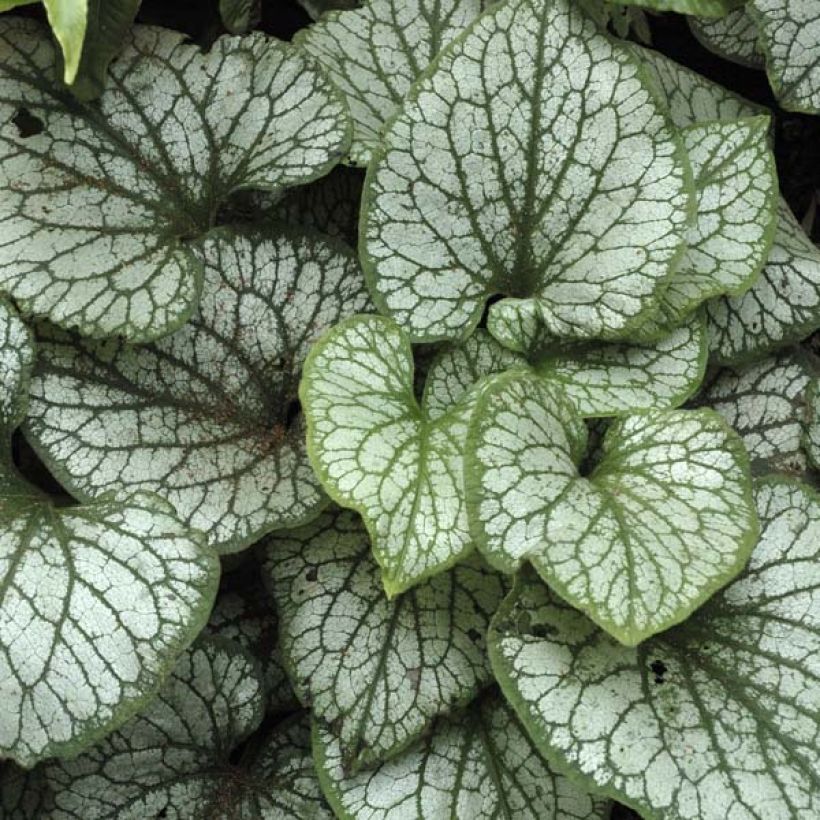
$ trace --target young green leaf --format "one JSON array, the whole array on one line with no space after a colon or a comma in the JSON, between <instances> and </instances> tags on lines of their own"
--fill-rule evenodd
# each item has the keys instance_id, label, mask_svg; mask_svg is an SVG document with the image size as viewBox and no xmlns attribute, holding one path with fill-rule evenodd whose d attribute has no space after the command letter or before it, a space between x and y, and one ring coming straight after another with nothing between
<instances>
[{"instance_id":1,"label":"young green leaf","mask_svg":"<svg viewBox=\"0 0 820 820\"><path fill-rule=\"evenodd\" d=\"M296 717L277 726L252 759L233 764L230 753L259 725L263 714L263 687L258 667L251 658L230 641L202 638L182 657L157 698L144 711L78 759L45 764L44 777L57 809L48 816L60 820L99 820L116 817L120 820L140 820L157 817L271 820L282 817L331 817L322 800L309 752L309 737L306 720Z\"/></svg>"},{"instance_id":2,"label":"young green leaf","mask_svg":"<svg viewBox=\"0 0 820 820\"><path fill-rule=\"evenodd\" d=\"M258 24L261 18L261 0L219 0L219 8L220 16L225 27L231 34L245 34Z\"/></svg>"},{"instance_id":3,"label":"young green leaf","mask_svg":"<svg viewBox=\"0 0 820 820\"><path fill-rule=\"evenodd\" d=\"M492 665L505 693L542 753L561 771L568 772L592 788L627 803L651 820L723 820L736 817L752 820L791 820L820 814L820 710L817 681L820 670L820 499L807 485L771 478L757 486L756 499L763 531L745 573L681 625L633 649L620 646L577 611L555 598L534 575L524 573L495 617L490 635Z\"/></svg>"},{"instance_id":4,"label":"young green leaf","mask_svg":"<svg viewBox=\"0 0 820 820\"><path fill-rule=\"evenodd\" d=\"M314 755L322 788L337 817L347 820L366 817L370 820L409 820L420 817L483 820L505 817L521 820L602 820L610 815L607 801L590 797L548 766L519 725L512 711L495 690L491 690L467 711L450 720L441 719L430 734L402 754L373 769L350 774L345 770L343 754L338 741L327 727L315 721L313 732Z\"/></svg>"},{"instance_id":5,"label":"young green leaf","mask_svg":"<svg viewBox=\"0 0 820 820\"><path fill-rule=\"evenodd\" d=\"M370 0L360 8L325 15L315 24L298 32L295 41L324 67L348 99L354 126L350 158L354 164L367 165L380 140L385 124L399 109L412 84L443 47L466 29L488 4L487 0Z\"/></svg>"},{"instance_id":6,"label":"young green leaf","mask_svg":"<svg viewBox=\"0 0 820 820\"><path fill-rule=\"evenodd\" d=\"M723 17L715 19L696 17L690 18L689 25L692 32L703 46L719 56L750 68L762 68L764 64L764 56L759 43L759 32L745 5L731 11Z\"/></svg>"},{"instance_id":7,"label":"young green leaf","mask_svg":"<svg viewBox=\"0 0 820 820\"><path fill-rule=\"evenodd\" d=\"M137 28L109 73L108 88L96 105L79 105L53 76L54 50L46 29L31 20L0 18L0 171L0 288L11 295L24 313L41 316L90 336L121 335L135 342L155 339L172 331L188 319L201 286L202 269L189 240L210 228L218 209L232 191L250 187L276 191L317 178L335 164L348 143L349 125L343 101L328 81L291 46L254 34L241 38L221 37L207 54L185 41L182 34L155 28Z\"/></svg>"},{"instance_id":8,"label":"young green leaf","mask_svg":"<svg viewBox=\"0 0 820 820\"><path fill-rule=\"evenodd\" d=\"M506 592L504 580L475 557L391 600L385 598L367 534L357 515L347 510L327 512L303 529L274 534L267 540L267 576L281 619L282 650L292 679L305 705L311 705L313 716L332 726L346 770L374 765L402 750L432 725L437 717L471 701L491 680L484 639L489 620Z\"/></svg>"},{"instance_id":9,"label":"young green leaf","mask_svg":"<svg viewBox=\"0 0 820 820\"><path fill-rule=\"evenodd\" d=\"M802 474L807 470L807 460L803 442L812 370L805 356L786 352L754 364L738 368L728 368L721 371L707 389L698 396L697 403L714 409L739 433L750 456L752 471L760 475L775 471Z\"/></svg>"},{"instance_id":10,"label":"young green leaf","mask_svg":"<svg viewBox=\"0 0 820 820\"><path fill-rule=\"evenodd\" d=\"M747 8L760 33L760 42L765 54L767 73L773 89L781 106L789 110L818 114L820 110L820 6L812 0L749 0Z\"/></svg>"},{"instance_id":11,"label":"young green leaf","mask_svg":"<svg viewBox=\"0 0 820 820\"><path fill-rule=\"evenodd\" d=\"M360 512L371 538L373 552L382 570L382 579L387 595L392 596L451 566L472 549L467 524L463 484L463 446L475 388L444 412L439 400L432 414L424 401L420 407L413 391L413 357L408 336L390 319L377 316L355 316L333 328L312 348L305 365L300 395L307 422L308 453L326 491L339 504Z\"/></svg>"},{"instance_id":12,"label":"young green leaf","mask_svg":"<svg viewBox=\"0 0 820 820\"><path fill-rule=\"evenodd\" d=\"M479 397L468 434L465 466L468 513L476 545L495 568L510 572L527 559L550 586L620 641L630 646L682 620L742 569L757 536L757 523L751 495L748 460L740 440L713 411L654 411L628 416L609 427L603 443L603 456L589 477L580 476L578 467L586 450L586 429L562 391L532 375L513 373L493 378Z\"/></svg>"},{"instance_id":13,"label":"young green leaf","mask_svg":"<svg viewBox=\"0 0 820 820\"><path fill-rule=\"evenodd\" d=\"M207 533L209 542L221 552L238 551L274 528L299 525L315 516L326 501L306 455L302 418L295 403L301 368L310 345L327 328L349 313L369 308L369 300L353 252L314 234L286 230L264 236L226 231L213 234L199 246L205 279L199 312L191 322L171 336L146 347L132 347L114 342L92 342L49 330L44 333L25 434L64 485L78 498L92 498L110 490L151 489L169 500L184 520Z\"/></svg>"},{"instance_id":14,"label":"young green leaf","mask_svg":"<svg viewBox=\"0 0 820 820\"><path fill-rule=\"evenodd\" d=\"M64 63L64 83L69 84L74 82L79 68L86 32L88 13L88 0L43 0L50 26L62 50Z\"/></svg>"},{"instance_id":15,"label":"young green leaf","mask_svg":"<svg viewBox=\"0 0 820 820\"><path fill-rule=\"evenodd\" d=\"M496 294L532 299L548 331L559 337L612 338L625 336L654 304L659 290L680 257L690 216L692 183L684 151L631 51L602 34L592 20L569 0L514 0L492 7L466 33L447 46L412 89L398 117L391 124L368 172L362 207L361 249L364 272L380 309L393 315L417 342L467 336L479 321L487 297Z\"/></svg>"}]
</instances>

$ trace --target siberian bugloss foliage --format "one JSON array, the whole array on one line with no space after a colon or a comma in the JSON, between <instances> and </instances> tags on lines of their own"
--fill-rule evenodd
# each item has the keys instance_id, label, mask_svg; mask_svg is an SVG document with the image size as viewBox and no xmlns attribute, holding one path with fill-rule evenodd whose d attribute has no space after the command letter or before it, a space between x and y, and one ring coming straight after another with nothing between
<instances>
[{"instance_id":1,"label":"siberian bugloss foliage","mask_svg":"<svg viewBox=\"0 0 820 820\"><path fill-rule=\"evenodd\" d=\"M782 117L820 115L820 5L804 0L647 0L642 7L591 0L367 0L362 4L304 0L304 10L263 0L222 0L177 12L149 0L43 0L44 7L6 0L0 23L0 530L0 816L5 820L133 818L273 820L278 818L592 820L635 815L656 820L809 820L820 817L820 428L820 251L811 239L814 211L782 197L773 134ZM769 105L750 101L652 47L654 31L670 19L731 81L736 61Z\"/></svg>"}]
</instances>

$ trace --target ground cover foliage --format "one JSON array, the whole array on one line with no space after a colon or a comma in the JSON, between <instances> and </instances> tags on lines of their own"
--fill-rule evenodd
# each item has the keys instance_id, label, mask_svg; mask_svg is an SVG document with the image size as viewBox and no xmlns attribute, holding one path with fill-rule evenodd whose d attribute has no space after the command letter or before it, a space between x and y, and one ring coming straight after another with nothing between
<instances>
[{"instance_id":1,"label":"ground cover foliage","mask_svg":"<svg viewBox=\"0 0 820 820\"><path fill-rule=\"evenodd\" d=\"M5 1L0 13L0 383L0 819L119 818L385 818L785 820L820 817L820 13L809 0L649 0L641 4L595 0L215 0Z\"/></svg>"}]
</instances>

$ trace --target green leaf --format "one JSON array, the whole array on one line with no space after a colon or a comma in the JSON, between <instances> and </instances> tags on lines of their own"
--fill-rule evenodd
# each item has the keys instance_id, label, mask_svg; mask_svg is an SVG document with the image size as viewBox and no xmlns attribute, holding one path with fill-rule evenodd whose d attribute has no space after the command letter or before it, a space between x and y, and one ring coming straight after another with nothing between
<instances>
[{"instance_id":1,"label":"green leaf","mask_svg":"<svg viewBox=\"0 0 820 820\"><path fill-rule=\"evenodd\" d=\"M263 688L259 670L253 659L229 641L202 638L180 660L159 695L143 712L78 759L46 764L43 775L58 810L49 816L67 820L94 820L115 817L119 820L142 820L156 817L179 818L234 818L331 817L323 803L310 758L307 722L299 717L280 723L264 741L256 754L238 764L231 762L231 753L259 724L263 715Z\"/></svg>"},{"instance_id":2,"label":"green leaf","mask_svg":"<svg viewBox=\"0 0 820 820\"><path fill-rule=\"evenodd\" d=\"M656 301L658 291L678 262L690 217L692 184L684 152L641 69L626 47L600 33L595 23L567 0L515 0L494 6L444 50L413 87L369 169L362 205L361 254L366 277L379 308L394 316L416 342L468 336L479 321L487 298L495 293L533 300L547 331L559 337L614 338L626 336Z\"/></svg>"},{"instance_id":3,"label":"green leaf","mask_svg":"<svg viewBox=\"0 0 820 820\"><path fill-rule=\"evenodd\" d=\"M62 50L64 62L64 80L67 85L74 82L79 68L86 32L88 13L88 0L43 0L50 26Z\"/></svg>"},{"instance_id":4,"label":"green leaf","mask_svg":"<svg viewBox=\"0 0 820 820\"><path fill-rule=\"evenodd\" d=\"M820 326L820 251L805 234L782 197L777 210L777 225L771 251L762 271L750 289L740 296L721 297L708 303L707 310L712 357L719 363L735 363L763 356L776 349L802 340ZM759 114L761 109L712 82L653 51L632 44L632 49L650 75L660 94L666 99L670 115L675 125L680 128L711 120L732 120Z\"/></svg>"},{"instance_id":5,"label":"green leaf","mask_svg":"<svg viewBox=\"0 0 820 820\"><path fill-rule=\"evenodd\" d=\"M360 0L296 0L313 20L318 20L322 15L334 10L347 10L356 8L361 5Z\"/></svg>"},{"instance_id":6,"label":"green leaf","mask_svg":"<svg viewBox=\"0 0 820 820\"><path fill-rule=\"evenodd\" d=\"M520 820L602 820L610 814L608 802L590 797L548 766L536 751L509 708L492 689L465 712L451 720L441 719L427 737L400 755L373 769L350 775L345 772L343 756L338 742L327 728L316 722L313 731L314 753L322 789L338 817L347 820L366 817L370 820L389 820L420 817L483 820L504 817Z\"/></svg>"},{"instance_id":7,"label":"green leaf","mask_svg":"<svg viewBox=\"0 0 820 820\"><path fill-rule=\"evenodd\" d=\"M807 462L803 441L812 369L804 355L786 352L754 364L721 370L712 383L698 397L698 404L713 408L739 433L750 456L752 471L759 475L777 471L800 475L806 472Z\"/></svg>"},{"instance_id":8,"label":"green leaf","mask_svg":"<svg viewBox=\"0 0 820 820\"><path fill-rule=\"evenodd\" d=\"M151 489L169 500L187 523L206 532L210 543L222 553L242 549L272 529L302 524L315 516L327 501L308 461L301 415L294 416L299 376L308 348L321 333L349 313L369 308L369 300L353 252L311 233L281 231L264 236L226 231L210 235L200 247L205 279L198 315L177 333L150 346L135 348L112 341L94 342L45 331L25 434L62 483L78 498L92 498L111 490Z\"/></svg>"},{"instance_id":9,"label":"green leaf","mask_svg":"<svg viewBox=\"0 0 820 820\"><path fill-rule=\"evenodd\" d=\"M0 13L8 11L23 5L29 5L39 1L37 0L0 0Z\"/></svg>"},{"instance_id":10,"label":"green leaf","mask_svg":"<svg viewBox=\"0 0 820 820\"><path fill-rule=\"evenodd\" d=\"M354 124L353 140L349 157L354 164L367 165L380 142L385 123L397 113L412 84L443 47L466 29L489 3L485 0L369 0L361 8L324 15L317 23L300 31L294 40L322 65L347 98Z\"/></svg>"},{"instance_id":11,"label":"green leaf","mask_svg":"<svg viewBox=\"0 0 820 820\"><path fill-rule=\"evenodd\" d=\"M694 124L683 130L683 138L694 173L697 196L697 218L688 235L687 247L679 268L671 279L661 301L665 318L677 324L705 300L726 293L737 295L747 291L760 272L770 253L776 230L778 181L773 154L768 143L770 117L760 116L726 122L716 121Z\"/></svg>"},{"instance_id":12,"label":"green leaf","mask_svg":"<svg viewBox=\"0 0 820 820\"><path fill-rule=\"evenodd\" d=\"M740 440L713 411L655 411L627 416L610 426L603 443L603 455L588 478L580 475L578 467L586 450L586 429L561 390L531 375L512 373L493 378L479 397L468 434L465 467L469 523L478 548L495 568L510 573L527 559L552 588L622 642L630 646L681 621L743 568L758 533L752 500L748 460Z\"/></svg>"},{"instance_id":13,"label":"green leaf","mask_svg":"<svg viewBox=\"0 0 820 820\"><path fill-rule=\"evenodd\" d=\"M715 18L721 18L744 2L744 0L641 0L637 2L633 0L608 0L614 4L635 5L661 12L676 12L681 14L694 15Z\"/></svg>"},{"instance_id":14,"label":"green leaf","mask_svg":"<svg viewBox=\"0 0 820 820\"><path fill-rule=\"evenodd\" d=\"M804 445L810 461L816 469L820 471L820 378L815 378L811 383L808 389L809 421L806 432Z\"/></svg>"},{"instance_id":15,"label":"green leaf","mask_svg":"<svg viewBox=\"0 0 820 820\"><path fill-rule=\"evenodd\" d=\"M281 618L282 649L290 674L304 704L311 706L314 717L332 726L347 770L373 765L395 755L425 731L437 717L469 702L492 680L486 656L485 635L491 617L506 592L505 582L479 559L473 558L392 600L385 599L365 528L354 512L338 510L324 513L319 519L299 530L275 534L267 540L266 574Z\"/></svg>"},{"instance_id":16,"label":"green leaf","mask_svg":"<svg viewBox=\"0 0 820 820\"><path fill-rule=\"evenodd\" d=\"M2 449L3 456L9 459L4 466L10 466L10 440L13 430L25 416L30 385L31 373L35 358L34 342L30 331L7 301L0 298L0 427L5 438Z\"/></svg>"},{"instance_id":17,"label":"green leaf","mask_svg":"<svg viewBox=\"0 0 820 820\"><path fill-rule=\"evenodd\" d=\"M225 27L231 34L245 34L257 25L261 18L261 0L219 0L219 8L220 16Z\"/></svg>"},{"instance_id":18,"label":"green leaf","mask_svg":"<svg viewBox=\"0 0 820 820\"><path fill-rule=\"evenodd\" d=\"M413 357L408 337L391 319L375 316L355 316L333 328L310 350L299 393L307 422L308 453L327 493L340 505L359 511L367 528L387 596L392 596L453 565L472 549L466 518L463 482L463 445L477 387L445 411L438 398L431 413L425 400L420 407L413 392Z\"/></svg>"},{"instance_id":19,"label":"green leaf","mask_svg":"<svg viewBox=\"0 0 820 820\"><path fill-rule=\"evenodd\" d=\"M99 97L105 88L108 68L111 62L119 53L125 42L140 6L142 0L87 0L88 5L86 35L76 78L71 87L72 93L80 100L90 100Z\"/></svg>"},{"instance_id":20,"label":"green leaf","mask_svg":"<svg viewBox=\"0 0 820 820\"><path fill-rule=\"evenodd\" d=\"M820 814L820 713L817 680L820 673L820 498L807 486L783 480L769 480L757 485L756 500L763 530L746 572L683 624L633 649L620 646L583 616L556 598L533 575L523 574L494 619L490 634L491 660L501 686L542 753L557 767L590 786L637 809L643 817L658 820L748 818L752 820L788 820Z\"/></svg>"},{"instance_id":21,"label":"green leaf","mask_svg":"<svg viewBox=\"0 0 820 820\"><path fill-rule=\"evenodd\" d=\"M742 6L730 12L724 17L716 19L693 17L689 19L689 26L695 36L703 46L719 56L747 67L762 68L764 64L764 56L759 44L758 30L746 7Z\"/></svg>"},{"instance_id":22,"label":"green leaf","mask_svg":"<svg viewBox=\"0 0 820 820\"><path fill-rule=\"evenodd\" d=\"M189 240L210 228L218 209L233 190L250 187L276 191L317 178L335 164L349 138L345 105L326 79L289 45L254 34L241 38L221 37L207 55L185 41L182 34L155 28L137 28L109 74L109 87L95 106L79 105L53 78L54 50L45 28L30 20L0 18L0 155L0 288L11 295L23 313L41 316L90 336L121 335L133 341L147 341L169 333L188 319L201 286L202 269Z\"/></svg>"},{"instance_id":23,"label":"green leaf","mask_svg":"<svg viewBox=\"0 0 820 820\"><path fill-rule=\"evenodd\" d=\"M258 563L253 558L236 569L223 576L222 584L209 620L202 634L218 636L235 642L253 657L260 665L266 698L265 711L269 714L280 714L298 709L298 701L287 678L278 642L278 620L271 598L263 584Z\"/></svg>"},{"instance_id":24,"label":"green leaf","mask_svg":"<svg viewBox=\"0 0 820 820\"><path fill-rule=\"evenodd\" d=\"M789 110L816 114L820 113L820 6L811 0L749 0L747 8L760 34L760 43L765 55L767 73L771 84L781 106Z\"/></svg>"}]
</instances>

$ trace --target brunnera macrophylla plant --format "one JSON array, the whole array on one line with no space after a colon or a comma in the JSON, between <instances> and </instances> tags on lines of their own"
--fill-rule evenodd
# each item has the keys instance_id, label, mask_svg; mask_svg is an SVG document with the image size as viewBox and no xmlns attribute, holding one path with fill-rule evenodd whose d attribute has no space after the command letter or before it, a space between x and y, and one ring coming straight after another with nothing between
<instances>
[{"instance_id":1,"label":"brunnera macrophylla plant","mask_svg":"<svg viewBox=\"0 0 820 820\"><path fill-rule=\"evenodd\" d=\"M5 441L0 476L0 819L287 818L607 820L616 801L651 820L789 820L820 815L820 495L820 365L811 336L820 328L820 253L781 194L772 141L773 114L649 48L652 15L597 0L306 2L312 21L289 44L258 31L266 3L222 0L212 15L229 32L201 45L172 30L133 22L139 3L76 4L84 30L68 52L57 21L0 15L0 424ZM804 4L676 0L647 7L689 15L693 31L720 54L765 68L783 107L813 111L820 60L801 40L814 23Z\"/></svg>"}]
</instances>

